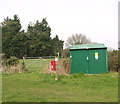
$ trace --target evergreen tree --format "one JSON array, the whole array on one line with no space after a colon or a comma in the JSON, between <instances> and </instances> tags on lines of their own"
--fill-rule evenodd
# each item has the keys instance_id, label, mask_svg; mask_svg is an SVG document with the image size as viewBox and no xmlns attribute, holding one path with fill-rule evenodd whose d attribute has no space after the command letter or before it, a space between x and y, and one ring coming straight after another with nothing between
<instances>
[{"instance_id":1,"label":"evergreen tree","mask_svg":"<svg viewBox=\"0 0 120 104\"><path fill-rule=\"evenodd\" d=\"M51 34L51 28L49 27L47 22L45 18L41 21L43 22L39 22L38 19L34 25L30 25L29 23L27 32L28 36L30 45L30 51L31 51L29 55L32 56L42 56L53 55L52 40L50 36Z\"/></svg>"},{"instance_id":2,"label":"evergreen tree","mask_svg":"<svg viewBox=\"0 0 120 104\"><path fill-rule=\"evenodd\" d=\"M23 29L21 32L21 27L20 20L17 15L14 15L14 18L10 20L8 16L1 24L2 24L2 31L3 35L2 40L2 50L5 54L8 59L11 56L15 56L19 58L21 58L26 55L26 56L35 57L44 56L53 55L57 55L57 52L60 52L61 54L61 50L63 49L63 42L61 39L60 41L57 35L56 36L56 37L52 39L50 36L51 36L51 29L48 24L45 18L40 23L38 20L32 25L29 24L28 27L26 34Z\"/></svg>"},{"instance_id":3,"label":"evergreen tree","mask_svg":"<svg viewBox=\"0 0 120 104\"><path fill-rule=\"evenodd\" d=\"M1 24L2 24L2 33L3 33L2 37L3 35L2 40L2 44L3 42L2 46L3 44L2 49L3 53L5 53L6 57L9 58L11 56L15 56L19 58L22 58L25 54L29 53L26 51L28 51L28 47L29 45L27 41L28 40L26 34L25 35L24 31L25 30L21 31L20 32L21 28L20 20L17 15L14 15L14 19L9 19L8 17L5 19L4 20Z\"/></svg>"},{"instance_id":4,"label":"evergreen tree","mask_svg":"<svg viewBox=\"0 0 120 104\"><path fill-rule=\"evenodd\" d=\"M2 24L2 37L3 35L2 39L2 43L3 47L2 45L2 50L5 54L8 59L9 57L14 55L14 46L12 45L17 44L13 42L15 41L13 39L16 34L18 34L21 28L20 20L19 19L17 15L14 15L14 19L9 19L9 17L8 17L5 19L4 20L1 24Z\"/></svg>"},{"instance_id":5,"label":"evergreen tree","mask_svg":"<svg viewBox=\"0 0 120 104\"><path fill-rule=\"evenodd\" d=\"M61 53L63 49L63 45L64 41L60 40L59 39L58 35L56 35L54 39L53 37L53 41L52 39L53 43L54 48L53 46L54 54L55 55L57 55L58 51L61 57Z\"/></svg>"}]
</instances>

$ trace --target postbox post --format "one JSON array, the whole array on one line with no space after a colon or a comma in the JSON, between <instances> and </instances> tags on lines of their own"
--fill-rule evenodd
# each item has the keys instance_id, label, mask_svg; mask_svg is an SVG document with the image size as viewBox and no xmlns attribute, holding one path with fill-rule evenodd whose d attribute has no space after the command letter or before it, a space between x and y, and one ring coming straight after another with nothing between
<instances>
[{"instance_id":1,"label":"postbox post","mask_svg":"<svg viewBox=\"0 0 120 104\"><path fill-rule=\"evenodd\" d=\"M58 80L58 58L56 56L55 59L56 65L55 63L56 70L56 74L55 72L56 76L55 74L55 80Z\"/></svg>"}]
</instances>

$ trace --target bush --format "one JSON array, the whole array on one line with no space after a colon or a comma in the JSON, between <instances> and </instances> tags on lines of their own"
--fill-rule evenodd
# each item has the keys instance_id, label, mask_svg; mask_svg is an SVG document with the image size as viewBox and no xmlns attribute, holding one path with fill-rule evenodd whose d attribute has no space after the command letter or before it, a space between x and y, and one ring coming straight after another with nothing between
<instances>
[{"instance_id":1,"label":"bush","mask_svg":"<svg viewBox=\"0 0 120 104\"><path fill-rule=\"evenodd\" d=\"M3 67L4 65L8 66L12 66L15 65L15 66L19 64L19 59L13 56L11 56L11 57L7 59L5 58L4 58L2 63Z\"/></svg>"},{"instance_id":2,"label":"bush","mask_svg":"<svg viewBox=\"0 0 120 104\"><path fill-rule=\"evenodd\" d=\"M62 51L61 56L64 58L71 56L69 55L70 53L69 49L65 49L63 50Z\"/></svg>"},{"instance_id":3,"label":"bush","mask_svg":"<svg viewBox=\"0 0 120 104\"><path fill-rule=\"evenodd\" d=\"M2 63L2 71L5 73L11 73L15 71L16 70L20 72L19 63L19 59L13 56L11 56L11 57L7 59L5 58L3 58Z\"/></svg>"},{"instance_id":4,"label":"bush","mask_svg":"<svg viewBox=\"0 0 120 104\"><path fill-rule=\"evenodd\" d=\"M119 66L118 59L118 50L114 50L112 51L108 51L108 70L111 71L118 71Z\"/></svg>"},{"instance_id":5,"label":"bush","mask_svg":"<svg viewBox=\"0 0 120 104\"><path fill-rule=\"evenodd\" d=\"M70 73L70 60L66 59L63 61L63 64L64 68L67 73Z\"/></svg>"},{"instance_id":6,"label":"bush","mask_svg":"<svg viewBox=\"0 0 120 104\"><path fill-rule=\"evenodd\" d=\"M13 56L11 56L8 60L8 65L12 66L15 65L15 66L19 64L19 59L17 57Z\"/></svg>"}]
</instances>

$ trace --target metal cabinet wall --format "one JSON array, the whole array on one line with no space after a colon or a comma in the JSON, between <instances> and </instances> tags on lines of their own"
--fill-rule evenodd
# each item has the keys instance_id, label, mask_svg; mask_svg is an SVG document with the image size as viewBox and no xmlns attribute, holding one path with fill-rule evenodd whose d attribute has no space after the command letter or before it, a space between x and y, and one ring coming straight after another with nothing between
<instances>
[{"instance_id":1,"label":"metal cabinet wall","mask_svg":"<svg viewBox=\"0 0 120 104\"><path fill-rule=\"evenodd\" d=\"M70 60L71 74L74 73L79 73L81 72L87 74L95 74L104 73L108 72L107 55L107 47L104 46L104 44L83 44L81 45L75 45L71 48L70 49Z\"/></svg>"}]
</instances>

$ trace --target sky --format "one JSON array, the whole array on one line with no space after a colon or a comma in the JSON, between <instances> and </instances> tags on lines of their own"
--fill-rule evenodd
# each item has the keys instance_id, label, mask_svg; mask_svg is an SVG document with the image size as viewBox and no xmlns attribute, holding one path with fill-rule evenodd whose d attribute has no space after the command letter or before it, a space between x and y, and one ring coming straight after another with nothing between
<instances>
[{"instance_id":1,"label":"sky","mask_svg":"<svg viewBox=\"0 0 120 104\"><path fill-rule=\"evenodd\" d=\"M58 35L60 39L64 40L65 42L63 43L67 43L66 42L68 38L69 37L74 34L83 34L93 42L102 43L106 44L104 45L113 49L118 49L118 4L119 0L1 0L0 3L0 22L4 21L4 18L9 17L9 18L13 18L13 17L16 13L20 19L20 21L22 25L22 29L27 30L27 27L30 22L34 23L37 20L42 21L43 18L47 18L46 19L48 23L51 28L51 36L52 38Z\"/></svg>"}]
</instances>

